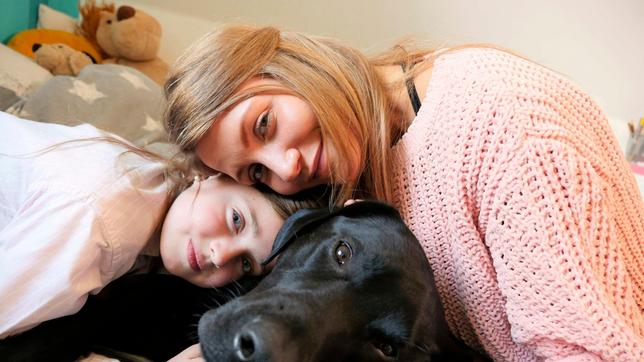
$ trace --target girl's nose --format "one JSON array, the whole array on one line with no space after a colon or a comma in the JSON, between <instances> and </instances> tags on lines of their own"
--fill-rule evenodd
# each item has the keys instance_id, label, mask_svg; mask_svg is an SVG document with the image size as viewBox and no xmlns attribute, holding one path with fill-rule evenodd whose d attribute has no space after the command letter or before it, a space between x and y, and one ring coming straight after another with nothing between
<instances>
[{"instance_id":1,"label":"girl's nose","mask_svg":"<svg viewBox=\"0 0 644 362\"><path fill-rule=\"evenodd\" d=\"M210 259L211 263L217 268L221 268L231 261L237 259L243 252L233 241L229 240L216 239L209 242Z\"/></svg>"}]
</instances>

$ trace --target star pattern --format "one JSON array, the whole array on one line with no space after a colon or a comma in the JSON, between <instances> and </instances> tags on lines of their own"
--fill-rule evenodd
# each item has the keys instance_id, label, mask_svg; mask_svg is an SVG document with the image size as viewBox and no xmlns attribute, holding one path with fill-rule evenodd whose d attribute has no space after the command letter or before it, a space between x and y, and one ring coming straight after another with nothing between
<instances>
[{"instance_id":1,"label":"star pattern","mask_svg":"<svg viewBox=\"0 0 644 362\"><path fill-rule=\"evenodd\" d=\"M142 129L152 132L161 130L162 128L160 124L154 119L148 115L146 113L146 121L145 125L142 126Z\"/></svg>"},{"instance_id":2,"label":"star pattern","mask_svg":"<svg viewBox=\"0 0 644 362\"><path fill-rule=\"evenodd\" d=\"M95 84L88 84L80 80L74 79L72 88L67 91L79 97L85 101L90 104L96 100L101 98L105 98L106 96L105 94L97 90Z\"/></svg>"},{"instance_id":3,"label":"star pattern","mask_svg":"<svg viewBox=\"0 0 644 362\"><path fill-rule=\"evenodd\" d=\"M122 71L118 74L126 80L134 87L137 89L151 90L150 89L144 82L142 78L126 70L120 70Z\"/></svg>"}]
</instances>

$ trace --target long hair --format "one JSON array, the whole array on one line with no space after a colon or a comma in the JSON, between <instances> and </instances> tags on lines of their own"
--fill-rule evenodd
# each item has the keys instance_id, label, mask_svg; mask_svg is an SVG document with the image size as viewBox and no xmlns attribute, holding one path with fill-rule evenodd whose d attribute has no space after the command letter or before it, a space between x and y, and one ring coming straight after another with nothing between
<instances>
[{"instance_id":1,"label":"long hair","mask_svg":"<svg viewBox=\"0 0 644 362\"><path fill-rule=\"evenodd\" d=\"M12 155L16 157L34 157L54 150L60 147L71 146L79 146L88 142L100 142L112 144L122 148L121 157L133 154L149 161L158 163L163 166L164 181L168 183L166 202L163 208L163 218L157 227L159 233L163 224L163 220L170 206L177 196L194 182L195 178L205 176L200 170L193 167L195 155L181 152L169 157L159 154L131 144L119 138L109 135L104 136L76 139L62 142L49 146L32 154L24 155ZM264 185L253 186L267 199L276 213L284 220L300 209L305 208L324 208L329 207L329 196L325 187L320 187L303 191L294 195L280 195ZM120 169L125 174L132 169ZM119 165L118 160L114 166L119 168L125 165ZM133 179L133 187L137 187L137 182Z\"/></svg>"},{"instance_id":2,"label":"long hair","mask_svg":"<svg viewBox=\"0 0 644 362\"><path fill-rule=\"evenodd\" d=\"M165 92L168 103L164 117L164 124L170 137L184 153L193 154L197 144L210 128L217 117L237 103L258 93L278 91L298 96L310 105L319 121L323 138L332 143L340 156L358 152L362 162L358 171L361 176L359 180L343 180L338 169L331 169L331 197L336 204L352 196L368 196L390 201L389 150L396 135L401 132L392 119L391 103L387 98L387 91L376 73L374 65L360 51L341 44L333 39L309 36L296 32L281 31L272 27L228 26L205 35L184 52L174 65L165 84ZM269 77L278 81L283 86L257 88L238 93L240 85L253 77ZM203 169L204 165L194 158L195 169Z\"/></svg>"}]
</instances>

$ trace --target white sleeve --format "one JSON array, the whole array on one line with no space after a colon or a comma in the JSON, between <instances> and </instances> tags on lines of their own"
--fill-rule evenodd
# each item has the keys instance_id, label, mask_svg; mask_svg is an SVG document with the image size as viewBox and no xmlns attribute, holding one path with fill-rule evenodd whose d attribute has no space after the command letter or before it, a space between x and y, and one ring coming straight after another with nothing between
<instances>
[{"instance_id":1,"label":"white sleeve","mask_svg":"<svg viewBox=\"0 0 644 362\"><path fill-rule=\"evenodd\" d=\"M76 313L83 306L90 291L96 292L110 281L104 280L102 271L110 267L112 248L106 241L101 225L91 207L83 201L60 192L53 193L40 190L31 196L32 200L27 200L9 224L0 231L0 339L31 328L44 321Z\"/></svg>"}]
</instances>

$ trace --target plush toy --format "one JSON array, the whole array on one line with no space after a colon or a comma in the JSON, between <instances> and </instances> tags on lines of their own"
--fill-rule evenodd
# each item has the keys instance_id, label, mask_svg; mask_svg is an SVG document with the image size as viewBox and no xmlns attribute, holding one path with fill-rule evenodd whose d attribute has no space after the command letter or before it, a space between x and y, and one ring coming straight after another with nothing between
<instances>
[{"instance_id":1,"label":"plush toy","mask_svg":"<svg viewBox=\"0 0 644 362\"><path fill-rule=\"evenodd\" d=\"M87 53L76 50L64 44L43 44L35 43L33 46L33 52L37 63L48 70L55 75L71 75L75 76L79 74L82 69L87 65L96 63L95 59Z\"/></svg>"},{"instance_id":2,"label":"plush toy","mask_svg":"<svg viewBox=\"0 0 644 362\"><path fill-rule=\"evenodd\" d=\"M102 12L115 13L115 5L112 3L101 2L99 5L95 0L87 0L83 2L79 2L78 10L82 20L77 28L76 33L82 36L99 51L103 58L109 57L100 47L96 39L96 34L98 26L100 22Z\"/></svg>"},{"instance_id":3,"label":"plush toy","mask_svg":"<svg viewBox=\"0 0 644 362\"><path fill-rule=\"evenodd\" d=\"M31 58L36 59L33 50L34 44L64 44L76 50L90 54L97 62L101 62L102 58L98 51L91 44L91 43L82 36L65 31L45 29L30 29L17 33L8 43L9 47Z\"/></svg>"},{"instance_id":4,"label":"plush toy","mask_svg":"<svg viewBox=\"0 0 644 362\"><path fill-rule=\"evenodd\" d=\"M154 18L145 12L123 5L118 8L115 12L101 11L100 21L96 31L96 42L109 57L102 62L126 65L135 68L148 76L157 83L162 85L168 72L168 65L164 61L157 57L162 32L160 23Z\"/></svg>"}]
</instances>

